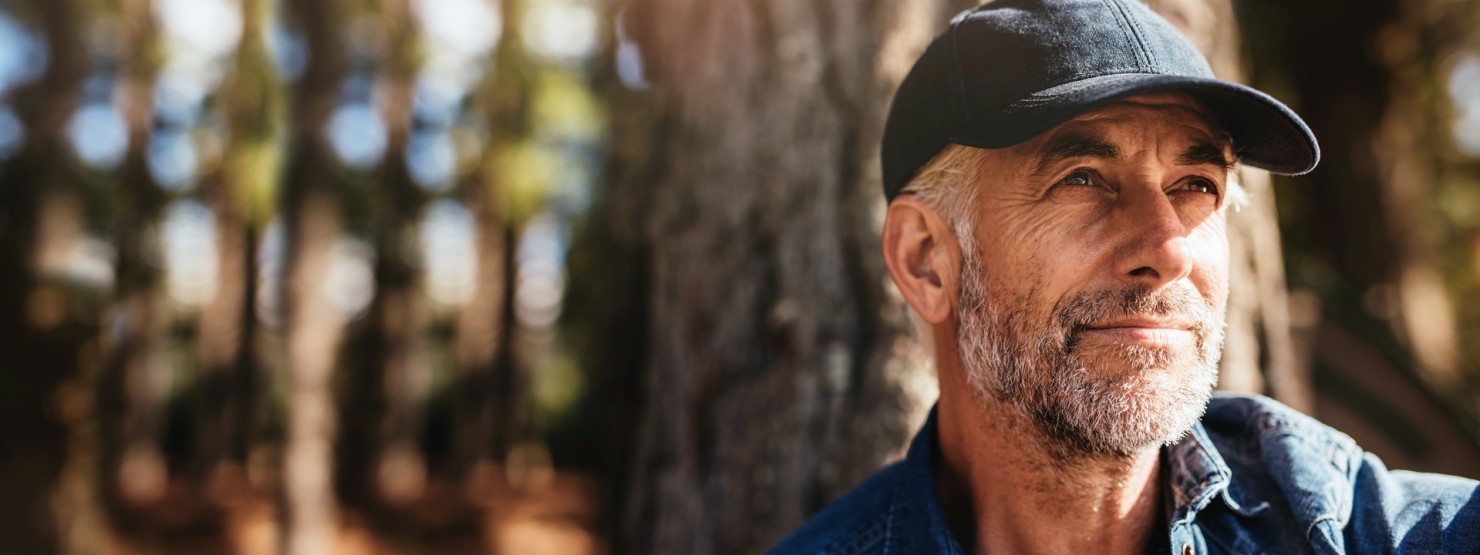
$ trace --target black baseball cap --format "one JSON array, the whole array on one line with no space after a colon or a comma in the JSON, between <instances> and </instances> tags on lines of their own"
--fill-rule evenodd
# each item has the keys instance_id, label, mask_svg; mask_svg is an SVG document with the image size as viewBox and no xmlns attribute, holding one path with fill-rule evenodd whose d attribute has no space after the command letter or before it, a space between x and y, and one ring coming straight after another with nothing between
<instances>
[{"instance_id":1,"label":"black baseball cap","mask_svg":"<svg viewBox=\"0 0 1480 555\"><path fill-rule=\"evenodd\" d=\"M1004 148L1024 142L1093 108L1135 95L1168 90L1185 91L1209 109L1232 138L1241 163L1281 174L1294 175L1310 172L1320 159L1315 136L1298 116L1278 100L1246 86L1216 79L1201 52L1170 24L1136 0L998 0L958 14L917 61L897 91L886 122L881 153L885 194L891 201L920 168L950 143L982 148Z\"/></svg>"}]
</instances>

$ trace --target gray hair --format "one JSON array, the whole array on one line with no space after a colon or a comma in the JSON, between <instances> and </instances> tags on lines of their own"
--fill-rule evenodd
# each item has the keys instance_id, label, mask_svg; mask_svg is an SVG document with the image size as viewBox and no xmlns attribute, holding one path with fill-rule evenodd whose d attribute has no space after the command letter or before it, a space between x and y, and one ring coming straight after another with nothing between
<instances>
[{"instance_id":1,"label":"gray hair","mask_svg":"<svg viewBox=\"0 0 1480 555\"><path fill-rule=\"evenodd\" d=\"M975 221L974 207L979 189L977 183L986 165L987 150L955 144L949 144L924 165L920 171L903 187L899 194L915 196L942 216L952 228L964 253L971 257L974 243L972 233Z\"/></svg>"}]
</instances>

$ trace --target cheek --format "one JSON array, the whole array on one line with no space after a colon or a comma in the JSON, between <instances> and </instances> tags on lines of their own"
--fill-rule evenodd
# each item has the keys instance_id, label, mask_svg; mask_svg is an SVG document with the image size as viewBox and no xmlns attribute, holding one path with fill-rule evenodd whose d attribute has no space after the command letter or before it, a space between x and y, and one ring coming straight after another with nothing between
<instances>
[{"instance_id":1,"label":"cheek","mask_svg":"<svg viewBox=\"0 0 1480 555\"><path fill-rule=\"evenodd\" d=\"M1005 233L991 240L993 245L982 250L983 284L995 295L1000 308L1014 310L1032 322L1043 322L1052 317L1053 309L1065 298L1081 292L1097 282L1097 261L1103 256L1094 242L1076 240L1078 235L1067 233L1026 233L1009 235Z\"/></svg>"},{"instance_id":2,"label":"cheek","mask_svg":"<svg viewBox=\"0 0 1480 555\"><path fill-rule=\"evenodd\" d=\"M1048 218L1030 219L1025 218L1008 225L1002 225L982 239L982 252L984 265L993 281L1016 288L1049 286L1056 280L1073 278L1070 274L1086 266L1085 262L1095 256L1084 242L1075 240L1078 234L1065 231L1065 224Z\"/></svg>"},{"instance_id":3,"label":"cheek","mask_svg":"<svg viewBox=\"0 0 1480 555\"><path fill-rule=\"evenodd\" d=\"M1193 233L1190 237L1194 267L1191 278L1201 295L1205 298L1221 313L1226 309L1230 279L1230 263L1228 238L1222 225L1211 229L1205 227Z\"/></svg>"},{"instance_id":4,"label":"cheek","mask_svg":"<svg viewBox=\"0 0 1480 555\"><path fill-rule=\"evenodd\" d=\"M1102 227L1110 224L1103 214L1086 210L1076 211L1023 210L1009 216L1005 215L997 220L999 224L982 239L994 245L995 254L1001 261L1020 266L1020 270L1048 278L1061 274L1067 270L1082 269L1102 254L1100 252L1106 243L1102 238L1109 232Z\"/></svg>"}]
</instances>

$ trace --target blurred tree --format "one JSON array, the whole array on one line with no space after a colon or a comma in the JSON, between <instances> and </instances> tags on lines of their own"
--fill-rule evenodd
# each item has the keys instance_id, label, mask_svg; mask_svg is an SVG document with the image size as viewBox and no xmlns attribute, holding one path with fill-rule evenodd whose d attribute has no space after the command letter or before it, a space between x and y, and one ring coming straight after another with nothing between
<instances>
[{"instance_id":1,"label":"blurred tree","mask_svg":"<svg viewBox=\"0 0 1480 555\"><path fill-rule=\"evenodd\" d=\"M523 43L522 23L525 16L525 0L501 0L499 4L502 29L487 71L473 99L487 129L483 152L472 171L458 182L457 192L472 213L477 257L474 289L457 322L457 355L460 385L456 388L454 467L460 476L479 464L503 457L521 432L530 408L525 397L526 381L512 360L513 231L502 202L509 171L500 162L512 146L532 133L531 119L534 71Z\"/></svg>"},{"instance_id":2,"label":"blurred tree","mask_svg":"<svg viewBox=\"0 0 1480 555\"><path fill-rule=\"evenodd\" d=\"M127 143L119 166L111 178L111 234L117 254L115 296L118 333L105 337L105 361L100 383L100 412L113 416L102 421L103 494L116 527L129 532L181 524L157 511L172 501L165 494L171 478L170 457L179 453L166 447L168 423L167 407L173 383L173 362L168 355L171 314L165 289L160 236L160 216L168 198L153 178L147 162L154 121L154 85L161 62L154 18L148 1L134 0L105 3L100 11L120 33L117 51L98 52L102 57L115 56L120 64L112 96L127 131ZM195 516L199 511L187 511L179 514Z\"/></svg>"},{"instance_id":3,"label":"blurred tree","mask_svg":"<svg viewBox=\"0 0 1480 555\"><path fill-rule=\"evenodd\" d=\"M1260 77L1288 90L1299 99L1300 110L1331 156L1299 186L1282 189L1305 221L1290 222L1301 251L1315 252L1340 282L1329 293L1369 313L1365 317L1392 322L1390 333L1406 342L1416 362L1439 384L1454 385L1457 359L1450 304L1441 292L1427 240L1428 228L1416 215L1430 186L1435 156L1398 145L1420 146L1418 139L1435 135L1418 87L1427 87L1424 67L1440 45L1429 42L1447 34L1434 32L1404 12L1423 12L1422 3L1370 0L1338 22L1323 16L1321 25L1297 26L1289 22L1306 20L1322 10L1319 3L1280 8L1277 14L1250 3L1247 7L1249 24L1273 39L1256 45L1262 71ZM1385 137L1405 137L1397 145ZM1444 25L1445 19L1435 19L1433 25Z\"/></svg>"},{"instance_id":4,"label":"blurred tree","mask_svg":"<svg viewBox=\"0 0 1480 555\"><path fill-rule=\"evenodd\" d=\"M266 377L257 353L258 323L256 316L257 242L272 212L282 147L277 142L283 126L283 92L277 80L265 39L271 6L270 0L241 0L242 37L215 99L215 108L229 131L222 160L213 172L203 176L200 193L215 217L217 278L213 294L196 315L197 339L195 344L200 374L196 389L193 477L238 491L241 472L252 443L260 440L264 422Z\"/></svg>"},{"instance_id":5,"label":"blurred tree","mask_svg":"<svg viewBox=\"0 0 1480 555\"><path fill-rule=\"evenodd\" d=\"M1319 297L1319 306L1306 309L1314 381L1320 389L1316 415L1349 432L1391 464L1472 475L1480 471L1480 452L1475 449L1473 419L1458 418L1443 407L1473 405L1473 379L1462 371L1476 364L1462 359L1453 306L1441 268L1442 227L1436 187L1448 144L1447 99L1443 94L1443 68L1458 45L1474 33L1475 5L1467 2L1366 0L1358 3L1306 2L1286 5L1240 2L1240 21L1249 36L1256 83L1291 100L1321 142L1325 155L1320 167L1279 190L1293 283Z\"/></svg>"},{"instance_id":6,"label":"blurred tree","mask_svg":"<svg viewBox=\"0 0 1480 555\"><path fill-rule=\"evenodd\" d=\"M635 553L753 552L765 548L900 449L927 406L931 379L924 365L906 363L910 328L904 310L885 285L876 229L880 205L876 152L889 93L946 15L930 1L859 4L842 2L648 0L629 3L620 22L640 54L645 88L613 92L613 165L619 173L609 199L620 207L607 225L645 257L630 295L645 296L646 344L627 347L642 350L642 415L627 503L625 549ZM618 332L612 339L626 340L634 330Z\"/></svg>"},{"instance_id":7,"label":"blurred tree","mask_svg":"<svg viewBox=\"0 0 1480 555\"><path fill-rule=\"evenodd\" d=\"M86 385L76 385L83 357L97 358L96 345L83 346L96 330L96 323L71 316L88 310L88 300L73 295L61 266L82 228L77 174L67 139L66 126L77 105L80 89L88 70L82 30L90 19L88 4L69 0L38 0L10 5L18 19L29 23L44 39L49 61L39 79L13 92L12 103L26 133L18 148L0 167L0 269L0 366L0 536L5 538L5 549L21 553L53 553L61 550L60 525L53 503L74 514L87 510L73 505L91 500L57 496L58 477L69 455L67 422L83 425L91 409Z\"/></svg>"},{"instance_id":8,"label":"blurred tree","mask_svg":"<svg viewBox=\"0 0 1480 555\"><path fill-rule=\"evenodd\" d=\"M288 154L282 185L281 211L285 222L286 261L282 277L283 336L287 368L286 430L283 451L283 550L290 555L313 555L329 552L336 539L338 521L332 479L332 446L337 426L331 384L343 334L342 321L347 315L330 300L329 280L342 236L341 199L344 186L323 130L338 103L341 84L349 69L340 31L347 7L339 0L297 0L289 3L290 22L302 35L308 58L292 94L292 127L287 145Z\"/></svg>"},{"instance_id":9,"label":"blurred tree","mask_svg":"<svg viewBox=\"0 0 1480 555\"><path fill-rule=\"evenodd\" d=\"M385 152L368 183L368 212L361 221L349 221L369 235L374 249L374 292L363 325L354 326L347 340L341 407L342 423L336 442L336 483L340 499L373 517L389 517L424 494L427 477L426 461L421 448L421 411L430 372L423 345L428 316L417 266L420 254L412 237L426 197L410 175L405 154L412 128L412 97L418 63L417 35L408 0L380 0L358 15L381 44L377 59L364 62L373 65L375 105L386 128ZM379 519L376 527L384 529L405 521L404 516Z\"/></svg>"}]
</instances>

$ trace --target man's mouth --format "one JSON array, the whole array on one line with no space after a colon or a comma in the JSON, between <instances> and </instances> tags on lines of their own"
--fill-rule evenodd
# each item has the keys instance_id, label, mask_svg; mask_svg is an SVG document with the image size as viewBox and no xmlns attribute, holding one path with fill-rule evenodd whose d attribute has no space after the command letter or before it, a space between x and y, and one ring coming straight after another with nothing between
<instances>
[{"instance_id":1,"label":"man's mouth","mask_svg":"<svg viewBox=\"0 0 1480 555\"><path fill-rule=\"evenodd\" d=\"M1195 343L1196 339L1193 323L1189 320L1179 318L1159 317L1130 317L1096 322L1081 328L1078 333L1080 342L1097 340L1129 344L1136 344L1148 347L1177 347Z\"/></svg>"}]
</instances>

